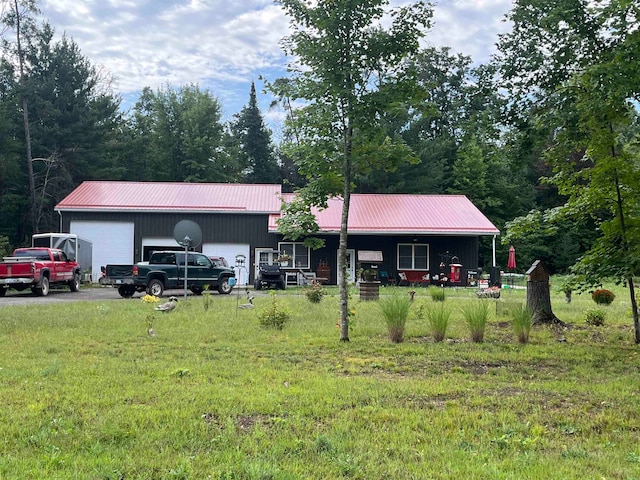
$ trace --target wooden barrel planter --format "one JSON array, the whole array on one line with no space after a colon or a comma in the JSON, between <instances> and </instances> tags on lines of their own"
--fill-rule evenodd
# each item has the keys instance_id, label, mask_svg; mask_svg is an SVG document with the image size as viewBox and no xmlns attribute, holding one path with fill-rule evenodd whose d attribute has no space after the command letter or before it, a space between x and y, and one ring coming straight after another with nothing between
<instances>
[{"instance_id":1,"label":"wooden barrel planter","mask_svg":"<svg viewBox=\"0 0 640 480\"><path fill-rule=\"evenodd\" d=\"M360 300L364 301L375 300L379 300L379 290L381 282L379 281L361 281L359 285L360 293Z\"/></svg>"}]
</instances>

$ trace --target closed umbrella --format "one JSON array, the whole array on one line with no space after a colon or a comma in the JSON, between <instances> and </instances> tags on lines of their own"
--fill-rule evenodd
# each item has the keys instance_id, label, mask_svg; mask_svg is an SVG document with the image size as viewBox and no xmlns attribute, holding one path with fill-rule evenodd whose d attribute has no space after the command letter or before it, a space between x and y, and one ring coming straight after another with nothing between
<instances>
[{"instance_id":1,"label":"closed umbrella","mask_svg":"<svg viewBox=\"0 0 640 480\"><path fill-rule=\"evenodd\" d=\"M516 261L515 250L514 246L510 246L507 266L508 270L515 270L516 268Z\"/></svg>"}]
</instances>

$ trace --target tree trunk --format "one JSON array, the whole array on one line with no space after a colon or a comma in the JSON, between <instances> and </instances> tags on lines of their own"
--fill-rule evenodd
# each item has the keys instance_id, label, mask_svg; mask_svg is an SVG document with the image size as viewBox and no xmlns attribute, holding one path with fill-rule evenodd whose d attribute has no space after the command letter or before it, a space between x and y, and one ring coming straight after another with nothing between
<instances>
[{"instance_id":1,"label":"tree trunk","mask_svg":"<svg viewBox=\"0 0 640 480\"><path fill-rule=\"evenodd\" d=\"M640 324L637 304L637 300L635 294L635 288L633 278L629 276L628 280L628 284L630 293L630 297L632 312L634 327L634 338L636 344L640 344Z\"/></svg>"},{"instance_id":2,"label":"tree trunk","mask_svg":"<svg viewBox=\"0 0 640 480\"><path fill-rule=\"evenodd\" d=\"M29 183L29 189L31 208L30 212L31 220L32 233L38 233L38 223L36 217L35 183L34 178L31 145L30 129L26 85L24 61L24 54L21 41L21 15L18 5L18 1L14 0L14 7L16 27L16 42L19 67L19 81L21 88L24 130L25 138L27 171Z\"/></svg>"},{"instance_id":3,"label":"tree trunk","mask_svg":"<svg viewBox=\"0 0 640 480\"><path fill-rule=\"evenodd\" d=\"M341 220L341 226L339 242L339 256L341 260L341 265L342 273L339 286L340 294L340 341L345 342L349 342L349 318L348 295L348 287L346 271L346 256L348 236L348 223L351 189L351 154L352 138L353 132L347 120L345 125L344 136L343 183L343 204Z\"/></svg>"},{"instance_id":4,"label":"tree trunk","mask_svg":"<svg viewBox=\"0 0 640 480\"><path fill-rule=\"evenodd\" d=\"M529 280L527 283L527 307L532 313L532 320L534 324L547 323L566 325L553 314L551 306L549 281L537 281Z\"/></svg>"}]
</instances>

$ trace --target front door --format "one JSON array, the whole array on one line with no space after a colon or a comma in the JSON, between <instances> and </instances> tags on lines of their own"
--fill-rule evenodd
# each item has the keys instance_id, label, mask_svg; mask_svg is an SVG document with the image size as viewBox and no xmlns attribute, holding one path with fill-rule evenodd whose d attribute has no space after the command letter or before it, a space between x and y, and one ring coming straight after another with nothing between
<instances>
[{"instance_id":1,"label":"front door","mask_svg":"<svg viewBox=\"0 0 640 480\"><path fill-rule=\"evenodd\" d=\"M347 249L346 254L346 265L347 279L348 283L354 283L357 279L356 280L355 263L355 249ZM340 255L339 249L337 253L338 275L338 284L340 284L342 272L342 268L340 266Z\"/></svg>"}]
</instances>

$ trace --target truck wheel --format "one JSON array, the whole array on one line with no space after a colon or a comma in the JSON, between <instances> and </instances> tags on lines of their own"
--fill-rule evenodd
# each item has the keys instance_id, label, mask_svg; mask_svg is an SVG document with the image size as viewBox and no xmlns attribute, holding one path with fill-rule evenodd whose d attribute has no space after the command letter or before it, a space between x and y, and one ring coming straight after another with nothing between
<instances>
[{"instance_id":1,"label":"truck wheel","mask_svg":"<svg viewBox=\"0 0 640 480\"><path fill-rule=\"evenodd\" d=\"M34 289L34 293L39 296L47 296L49 293L50 288L49 284L49 280L48 277L43 277L41 280L40 284L36 287Z\"/></svg>"},{"instance_id":2,"label":"truck wheel","mask_svg":"<svg viewBox=\"0 0 640 480\"><path fill-rule=\"evenodd\" d=\"M198 287L194 286L190 288L190 289L194 295L200 295L203 293L204 289L202 287Z\"/></svg>"},{"instance_id":3,"label":"truck wheel","mask_svg":"<svg viewBox=\"0 0 640 480\"><path fill-rule=\"evenodd\" d=\"M131 298L135 292L135 288L133 286L127 285L122 285L118 287L118 293L124 298Z\"/></svg>"},{"instance_id":4,"label":"truck wheel","mask_svg":"<svg viewBox=\"0 0 640 480\"><path fill-rule=\"evenodd\" d=\"M8 289L5 287L0 287L0 297L4 297Z\"/></svg>"},{"instance_id":5,"label":"truck wheel","mask_svg":"<svg viewBox=\"0 0 640 480\"><path fill-rule=\"evenodd\" d=\"M221 280L219 285L217 289L220 294L230 294L233 289L229 282L229 277L226 277Z\"/></svg>"},{"instance_id":6,"label":"truck wheel","mask_svg":"<svg viewBox=\"0 0 640 480\"><path fill-rule=\"evenodd\" d=\"M254 289L257 290L261 290L262 286L261 282L258 280L256 280L254 284Z\"/></svg>"},{"instance_id":7,"label":"truck wheel","mask_svg":"<svg viewBox=\"0 0 640 480\"><path fill-rule=\"evenodd\" d=\"M75 273L72 281L69 282L70 291L73 292L78 292L80 289L80 284L81 282L79 273Z\"/></svg>"},{"instance_id":8,"label":"truck wheel","mask_svg":"<svg viewBox=\"0 0 640 480\"><path fill-rule=\"evenodd\" d=\"M282 280L279 284L278 288L282 289L283 290L287 289L286 288L286 281Z\"/></svg>"},{"instance_id":9,"label":"truck wheel","mask_svg":"<svg viewBox=\"0 0 640 480\"><path fill-rule=\"evenodd\" d=\"M147 288L147 293L154 296L159 297L163 294L164 290L164 286L162 282L161 281L157 279L153 279L148 283Z\"/></svg>"}]
</instances>

